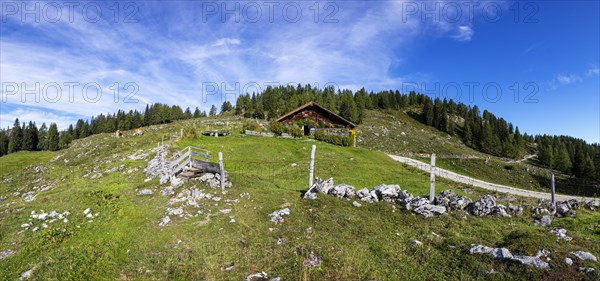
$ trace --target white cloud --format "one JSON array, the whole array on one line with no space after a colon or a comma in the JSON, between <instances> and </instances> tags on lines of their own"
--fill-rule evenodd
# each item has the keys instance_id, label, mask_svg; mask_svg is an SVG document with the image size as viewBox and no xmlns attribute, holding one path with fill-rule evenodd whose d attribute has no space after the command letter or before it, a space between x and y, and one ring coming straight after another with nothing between
<instances>
[{"instance_id":1,"label":"white cloud","mask_svg":"<svg viewBox=\"0 0 600 281\"><path fill-rule=\"evenodd\" d=\"M471 41L474 34L474 30L469 26L458 26L456 32L456 34L452 36L452 38L458 41Z\"/></svg>"},{"instance_id":2,"label":"white cloud","mask_svg":"<svg viewBox=\"0 0 600 281\"><path fill-rule=\"evenodd\" d=\"M235 46L233 45L238 45L241 43L239 39L235 38L223 38L218 40L211 45L214 47L218 47L226 45L230 45Z\"/></svg>"},{"instance_id":3,"label":"white cloud","mask_svg":"<svg viewBox=\"0 0 600 281\"><path fill-rule=\"evenodd\" d=\"M600 68L596 65L594 66L593 66L588 70L587 74L588 76L597 75L600 73Z\"/></svg>"},{"instance_id":4,"label":"white cloud","mask_svg":"<svg viewBox=\"0 0 600 281\"><path fill-rule=\"evenodd\" d=\"M45 122L48 127L52 123L56 123L59 130L67 129L70 124L74 125L77 119L72 116L68 116L54 113L42 110L28 109L19 109L9 112L3 112L0 116L0 124L1 128L12 127L16 118L18 118L21 123L25 122L34 121L38 127L38 128Z\"/></svg>"},{"instance_id":5,"label":"white cloud","mask_svg":"<svg viewBox=\"0 0 600 281\"><path fill-rule=\"evenodd\" d=\"M558 74L556 77L556 81L557 81L561 84L569 84L582 81L582 79L580 76L572 74Z\"/></svg>"},{"instance_id":6,"label":"white cloud","mask_svg":"<svg viewBox=\"0 0 600 281\"><path fill-rule=\"evenodd\" d=\"M19 96L10 96L6 105L22 110L2 111L2 123L12 124L14 117L29 118L38 122L55 119L60 125L70 118L89 117L122 109L142 109L148 103L158 102L208 110L211 104L223 102L221 96L210 96L206 102L202 94L204 82L216 83L240 94L249 82L264 86L266 82L289 83L318 83L322 87L325 83L332 82L342 87L346 85L356 89L364 86L371 90L398 88L411 74L402 72L403 50L410 47L417 36L430 33L463 41L471 40L474 33L470 25L442 22L430 23L422 22L419 13L407 18L402 17L402 1L380 2L338 2L339 9L333 16L338 23L314 23L311 3L301 3L305 12L305 19L294 24L278 21L250 24L236 23L230 20L222 22L218 16L208 22L198 23L199 6L193 3L177 2L166 4L155 2L140 3L140 23L127 24L106 22L90 23L76 18L75 22L43 23L37 24L15 23L15 29L23 28L24 32L1 37L1 64L2 82L26 83L30 88L35 84L77 82L81 84L76 90L73 102L67 98L67 88L63 87L63 97L60 102L21 103ZM129 81L139 86L138 103L122 103L128 89L121 89L121 101L115 104L113 97L114 84L119 83L121 87ZM98 83L104 92L101 100L92 103L83 99L81 92L83 84ZM320 21L331 14L323 13Z\"/></svg>"}]
</instances>

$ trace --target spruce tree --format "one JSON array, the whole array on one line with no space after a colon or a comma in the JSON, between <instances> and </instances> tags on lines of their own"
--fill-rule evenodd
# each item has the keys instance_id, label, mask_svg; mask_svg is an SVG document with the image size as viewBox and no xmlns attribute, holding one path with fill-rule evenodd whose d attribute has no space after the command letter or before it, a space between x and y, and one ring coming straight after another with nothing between
<instances>
[{"instance_id":1,"label":"spruce tree","mask_svg":"<svg viewBox=\"0 0 600 281\"><path fill-rule=\"evenodd\" d=\"M42 124L38 131L38 142L37 149L40 150L47 150L47 127L45 123L42 123Z\"/></svg>"},{"instance_id":2,"label":"spruce tree","mask_svg":"<svg viewBox=\"0 0 600 281\"><path fill-rule=\"evenodd\" d=\"M0 156L2 156L8 154L8 149L9 137L7 136L7 132L4 130L0 130Z\"/></svg>"},{"instance_id":3,"label":"spruce tree","mask_svg":"<svg viewBox=\"0 0 600 281\"><path fill-rule=\"evenodd\" d=\"M13 127L10 133L10 137L8 147L8 153L12 153L20 151L22 147L23 139L23 134L21 126L18 118L17 118L14 123Z\"/></svg>"},{"instance_id":4,"label":"spruce tree","mask_svg":"<svg viewBox=\"0 0 600 281\"><path fill-rule=\"evenodd\" d=\"M58 129L56 123L51 123L47 134L47 149L51 151L55 151L59 149L59 136Z\"/></svg>"},{"instance_id":5,"label":"spruce tree","mask_svg":"<svg viewBox=\"0 0 600 281\"><path fill-rule=\"evenodd\" d=\"M570 173L571 171L572 165L566 146L561 141L554 150L555 168L565 173Z\"/></svg>"},{"instance_id":6,"label":"spruce tree","mask_svg":"<svg viewBox=\"0 0 600 281\"><path fill-rule=\"evenodd\" d=\"M210 117L215 116L217 113L217 109L215 105L213 104L210 109L209 114Z\"/></svg>"},{"instance_id":7,"label":"spruce tree","mask_svg":"<svg viewBox=\"0 0 600 281\"><path fill-rule=\"evenodd\" d=\"M433 125L434 117L433 105L430 99L427 99L423 105L423 119L426 125L432 126Z\"/></svg>"}]
</instances>

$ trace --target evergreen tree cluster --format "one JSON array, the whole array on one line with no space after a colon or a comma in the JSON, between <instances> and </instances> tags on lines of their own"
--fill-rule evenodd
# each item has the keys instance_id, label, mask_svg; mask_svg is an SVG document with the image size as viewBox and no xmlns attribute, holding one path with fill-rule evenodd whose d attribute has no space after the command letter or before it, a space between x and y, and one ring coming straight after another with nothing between
<instances>
[{"instance_id":1,"label":"evergreen tree cluster","mask_svg":"<svg viewBox=\"0 0 600 281\"><path fill-rule=\"evenodd\" d=\"M270 120L275 119L288 112L308 102L314 102L338 114L348 120L354 123L360 123L364 117L364 113L368 103L366 90L362 89L356 93L349 90L336 90L332 87L327 87L323 89L315 88L308 84L304 86L299 84L295 87L291 85L273 87L269 86L261 93L246 94L238 97L235 108L235 114L250 118L266 119Z\"/></svg>"},{"instance_id":2,"label":"evergreen tree cluster","mask_svg":"<svg viewBox=\"0 0 600 281\"><path fill-rule=\"evenodd\" d=\"M544 135L542 136L536 136L536 140L538 152L538 160L540 164L580 178L595 179L600 180L600 144L588 144L583 140L567 136L552 136Z\"/></svg>"},{"instance_id":3,"label":"evergreen tree cluster","mask_svg":"<svg viewBox=\"0 0 600 281\"><path fill-rule=\"evenodd\" d=\"M39 129L34 122L30 122L21 124L17 117L12 128L4 130L0 130L0 156L20 151L34 151L47 150L54 151L68 147L71 142L76 139L84 138L91 135L101 133L111 133L117 130L128 130L144 126L167 123L178 120L205 117L207 116L206 112L200 110L196 107L193 113L188 106L185 111L176 105L172 106L156 103L152 105L147 105L143 113L136 110L132 110L127 112L120 110L116 113L107 115L101 114L88 120L79 119L73 127L72 123L66 130L59 132L56 124L52 122L48 128L44 122Z\"/></svg>"}]
</instances>

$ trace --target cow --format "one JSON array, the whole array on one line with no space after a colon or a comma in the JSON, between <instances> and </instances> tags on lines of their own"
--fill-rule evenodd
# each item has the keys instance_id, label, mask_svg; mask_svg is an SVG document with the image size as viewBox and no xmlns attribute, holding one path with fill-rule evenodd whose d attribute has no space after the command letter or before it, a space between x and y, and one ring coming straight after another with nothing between
<instances>
[{"instance_id":1,"label":"cow","mask_svg":"<svg viewBox=\"0 0 600 281\"><path fill-rule=\"evenodd\" d=\"M115 137L119 138L123 136L123 133L119 130L118 129L115 133Z\"/></svg>"},{"instance_id":2,"label":"cow","mask_svg":"<svg viewBox=\"0 0 600 281\"><path fill-rule=\"evenodd\" d=\"M141 136L143 135L143 131L141 127L140 128L136 128L134 131L133 136Z\"/></svg>"}]
</instances>

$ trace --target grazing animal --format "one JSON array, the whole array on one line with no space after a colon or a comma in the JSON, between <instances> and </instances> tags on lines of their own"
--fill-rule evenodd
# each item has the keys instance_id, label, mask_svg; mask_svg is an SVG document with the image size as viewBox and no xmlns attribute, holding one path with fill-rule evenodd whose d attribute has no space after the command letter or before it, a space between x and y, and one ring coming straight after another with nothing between
<instances>
[{"instance_id":1,"label":"grazing animal","mask_svg":"<svg viewBox=\"0 0 600 281\"><path fill-rule=\"evenodd\" d=\"M134 131L133 136L139 136L143 135L143 131L141 127L140 128L136 128Z\"/></svg>"},{"instance_id":2,"label":"grazing animal","mask_svg":"<svg viewBox=\"0 0 600 281\"><path fill-rule=\"evenodd\" d=\"M123 136L123 133L119 130L118 129L115 133L115 137L119 138Z\"/></svg>"}]
</instances>

